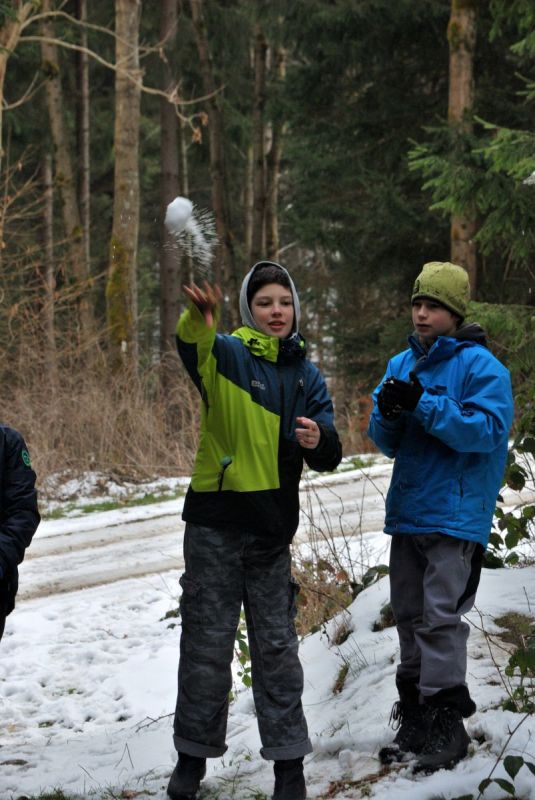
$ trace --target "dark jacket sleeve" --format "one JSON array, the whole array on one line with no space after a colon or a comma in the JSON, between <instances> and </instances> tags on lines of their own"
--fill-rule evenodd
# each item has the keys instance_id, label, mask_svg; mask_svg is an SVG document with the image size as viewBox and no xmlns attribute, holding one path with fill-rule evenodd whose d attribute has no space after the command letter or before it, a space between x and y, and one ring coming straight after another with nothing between
<instances>
[{"instance_id":1,"label":"dark jacket sleeve","mask_svg":"<svg viewBox=\"0 0 535 800\"><path fill-rule=\"evenodd\" d=\"M336 429L332 426L328 426L318 423L321 434L320 441L317 447L313 450L302 449L304 460L310 468L316 471L334 471L340 462L342 457L342 447Z\"/></svg>"},{"instance_id":2,"label":"dark jacket sleeve","mask_svg":"<svg viewBox=\"0 0 535 800\"><path fill-rule=\"evenodd\" d=\"M333 471L341 461L342 455L342 447L334 423L334 411L332 401L327 389L324 379L319 370L311 365L312 378L307 396L307 407L306 416L316 421L321 432L320 441L317 447L313 450L301 448L303 457L309 468L318 471Z\"/></svg>"},{"instance_id":3,"label":"dark jacket sleeve","mask_svg":"<svg viewBox=\"0 0 535 800\"><path fill-rule=\"evenodd\" d=\"M4 427L0 431L3 441L3 456L1 465L0 556L0 569L1 573L0 584L4 592L8 593L12 603L18 583L17 566L23 561L25 550L29 545L40 521L35 486L36 475L30 464L30 458L23 438L18 432L10 428Z\"/></svg>"}]
</instances>

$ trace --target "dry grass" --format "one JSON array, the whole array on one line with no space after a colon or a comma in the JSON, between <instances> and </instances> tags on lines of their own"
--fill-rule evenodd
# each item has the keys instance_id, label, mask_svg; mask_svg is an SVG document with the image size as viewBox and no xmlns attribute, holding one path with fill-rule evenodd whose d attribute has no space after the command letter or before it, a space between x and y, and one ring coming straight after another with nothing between
<instances>
[{"instance_id":1,"label":"dry grass","mask_svg":"<svg viewBox=\"0 0 535 800\"><path fill-rule=\"evenodd\" d=\"M40 485L52 474L60 472L75 475L87 470L96 470L118 477L134 479L155 476L190 474L197 443L199 394L177 361L168 372L167 384L164 388L161 368L154 368L138 376L126 373L110 377L102 365L94 364L90 369L75 365L63 370L54 382L42 377L42 370L26 370L19 378L18 384L4 388L0 402L1 421L19 430L26 439Z\"/></svg>"},{"instance_id":2,"label":"dry grass","mask_svg":"<svg viewBox=\"0 0 535 800\"><path fill-rule=\"evenodd\" d=\"M329 620L348 606L354 598L350 582L346 573L336 569L324 559L316 559L294 563L293 572L301 588L298 597L298 612L296 624L299 635L304 635L318 630Z\"/></svg>"}]
</instances>

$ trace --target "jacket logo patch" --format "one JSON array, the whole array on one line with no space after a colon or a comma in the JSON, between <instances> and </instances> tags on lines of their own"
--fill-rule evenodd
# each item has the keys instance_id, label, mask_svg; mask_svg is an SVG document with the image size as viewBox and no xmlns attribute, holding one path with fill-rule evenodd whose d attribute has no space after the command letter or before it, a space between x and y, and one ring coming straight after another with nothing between
<instances>
[{"instance_id":1,"label":"jacket logo patch","mask_svg":"<svg viewBox=\"0 0 535 800\"><path fill-rule=\"evenodd\" d=\"M27 467L31 466L31 462L29 452L26 450L22 450L21 455L23 462Z\"/></svg>"},{"instance_id":2,"label":"jacket logo patch","mask_svg":"<svg viewBox=\"0 0 535 800\"><path fill-rule=\"evenodd\" d=\"M266 388L265 384L257 380L252 379L254 380L251 380L251 387L254 388L265 390Z\"/></svg>"}]
</instances>

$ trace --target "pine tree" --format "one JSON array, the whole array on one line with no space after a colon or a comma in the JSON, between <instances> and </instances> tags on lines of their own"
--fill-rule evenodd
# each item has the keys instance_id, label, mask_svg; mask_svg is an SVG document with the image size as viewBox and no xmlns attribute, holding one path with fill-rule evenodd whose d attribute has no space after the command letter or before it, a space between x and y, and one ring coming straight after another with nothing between
<instances>
[{"instance_id":1,"label":"pine tree","mask_svg":"<svg viewBox=\"0 0 535 800\"><path fill-rule=\"evenodd\" d=\"M479 253L480 275L479 299L497 302L533 303L531 268L535 255L535 219L534 186L523 183L535 169L535 135L532 131L532 104L535 97L535 74L532 68L535 39L532 32L535 12L530 2L506 3L496 0L482 17L476 65L476 95L473 131L450 130L445 123L428 128L426 140L414 145L410 155L411 168L424 176L423 189L432 193L431 209L445 215L466 213L467 209L477 209L477 232L474 238Z\"/></svg>"}]
</instances>

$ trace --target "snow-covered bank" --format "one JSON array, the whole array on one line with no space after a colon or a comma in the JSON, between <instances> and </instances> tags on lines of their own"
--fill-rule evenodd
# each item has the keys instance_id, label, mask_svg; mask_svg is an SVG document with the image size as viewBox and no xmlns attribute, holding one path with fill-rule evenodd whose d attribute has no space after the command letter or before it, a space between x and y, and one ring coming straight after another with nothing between
<instances>
[{"instance_id":1,"label":"snow-covered bank","mask_svg":"<svg viewBox=\"0 0 535 800\"><path fill-rule=\"evenodd\" d=\"M169 534L178 567L164 572L118 580L82 590L31 598L22 595L14 614L10 616L0 648L0 799L7 800L61 786L65 793L95 798L119 797L123 791L164 800L167 781L176 759L171 740L180 620L166 614L177 609L180 547L177 501L172 502L178 531ZM387 578L362 591L352 606L302 643L301 656L305 671L304 703L315 750L305 761L310 799L328 796L346 800L368 796L383 800L430 800L434 797L450 798L477 792L478 783L489 775L520 715L500 710L505 691L497 668L506 664L509 655L499 639L492 645L484 633L496 634L495 617L511 611L535 617L535 565L517 569L484 571L476 609L469 616L472 627L469 649L469 682L480 710L467 723L474 740L469 757L452 771L414 777L407 766L379 778L378 749L394 735L387 727L391 706L395 698L394 676L398 647L395 629L373 630L388 596ZM237 697L230 710L227 755L211 762L200 800L247 800L271 796L272 767L258 756L259 743L251 692L236 683ZM388 479L388 464L380 463L369 468L365 486L358 471L320 481L323 508L330 503L345 532L364 527L368 533L356 546L365 547L368 560L381 550L381 561L386 561L389 538L380 533L381 498ZM104 542L122 527L102 514L91 514L94 547L73 548L77 560L68 561L58 532L42 539L56 550L28 560L22 571L23 592L41 569L59 574L67 563L74 575L99 570L97 540ZM535 762L535 719L532 715L521 725L505 751ZM535 800L535 779L524 766L515 780L518 799ZM123 550L109 556L135 565L137 540L125 538ZM485 800L501 799L505 794L494 785L485 792ZM301 548L308 548L306 513L300 530ZM150 521L150 505L139 509L154 527L160 515ZM501 764L492 777L507 777ZM345 628L350 632L341 645L336 644ZM507 496L506 504L516 506L516 497ZM155 548L160 546L157 530L153 531Z\"/></svg>"},{"instance_id":2,"label":"snow-covered bank","mask_svg":"<svg viewBox=\"0 0 535 800\"><path fill-rule=\"evenodd\" d=\"M1 652L0 687L3 724L0 736L0 797L5 799L61 786L65 791L100 798L107 788L150 791L157 800L164 800L166 782L174 762L171 734L179 629L172 617L164 621L165 612L175 609L178 572L163 579L133 580L23 604L10 622ZM484 571L477 608L469 617L474 626L470 641L469 677L480 711L467 723L470 734L486 741L474 745L471 756L451 772L414 777L406 767L374 782L379 766L376 756L381 744L392 735L387 726L391 705L395 698L394 680L397 640L394 629L372 631L389 593L386 578L362 592L348 611L302 643L301 653L306 679L304 702L315 751L306 764L310 798L325 795L332 781L347 781L336 797L343 799L363 796L354 783L363 780L373 798L428 800L438 793L446 798L475 791L479 782L489 774L519 716L499 709L504 693L494 660L503 666L507 653L494 647L492 659L481 625L494 632L493 618L510 610L532 615L529 598L535 597L535 566L517 570ZM250 690L241 689L231 709L228 738L229 749L224 758L211 761L204 798L253 798L253 789L270 795L271 767L258 756L259 742ZM535 762L535 720L531 716L510 741L508 751ZM535 782L525 766L516 779L517 797L535 799ZM332 643L341 624L353 631L340 647ZM341 692L332 691L345 663L349 666ZM488 790L485 796L494 800L501 795ZM506 777L501 766L493 777Z\"/></svg>"}]
</instances>

